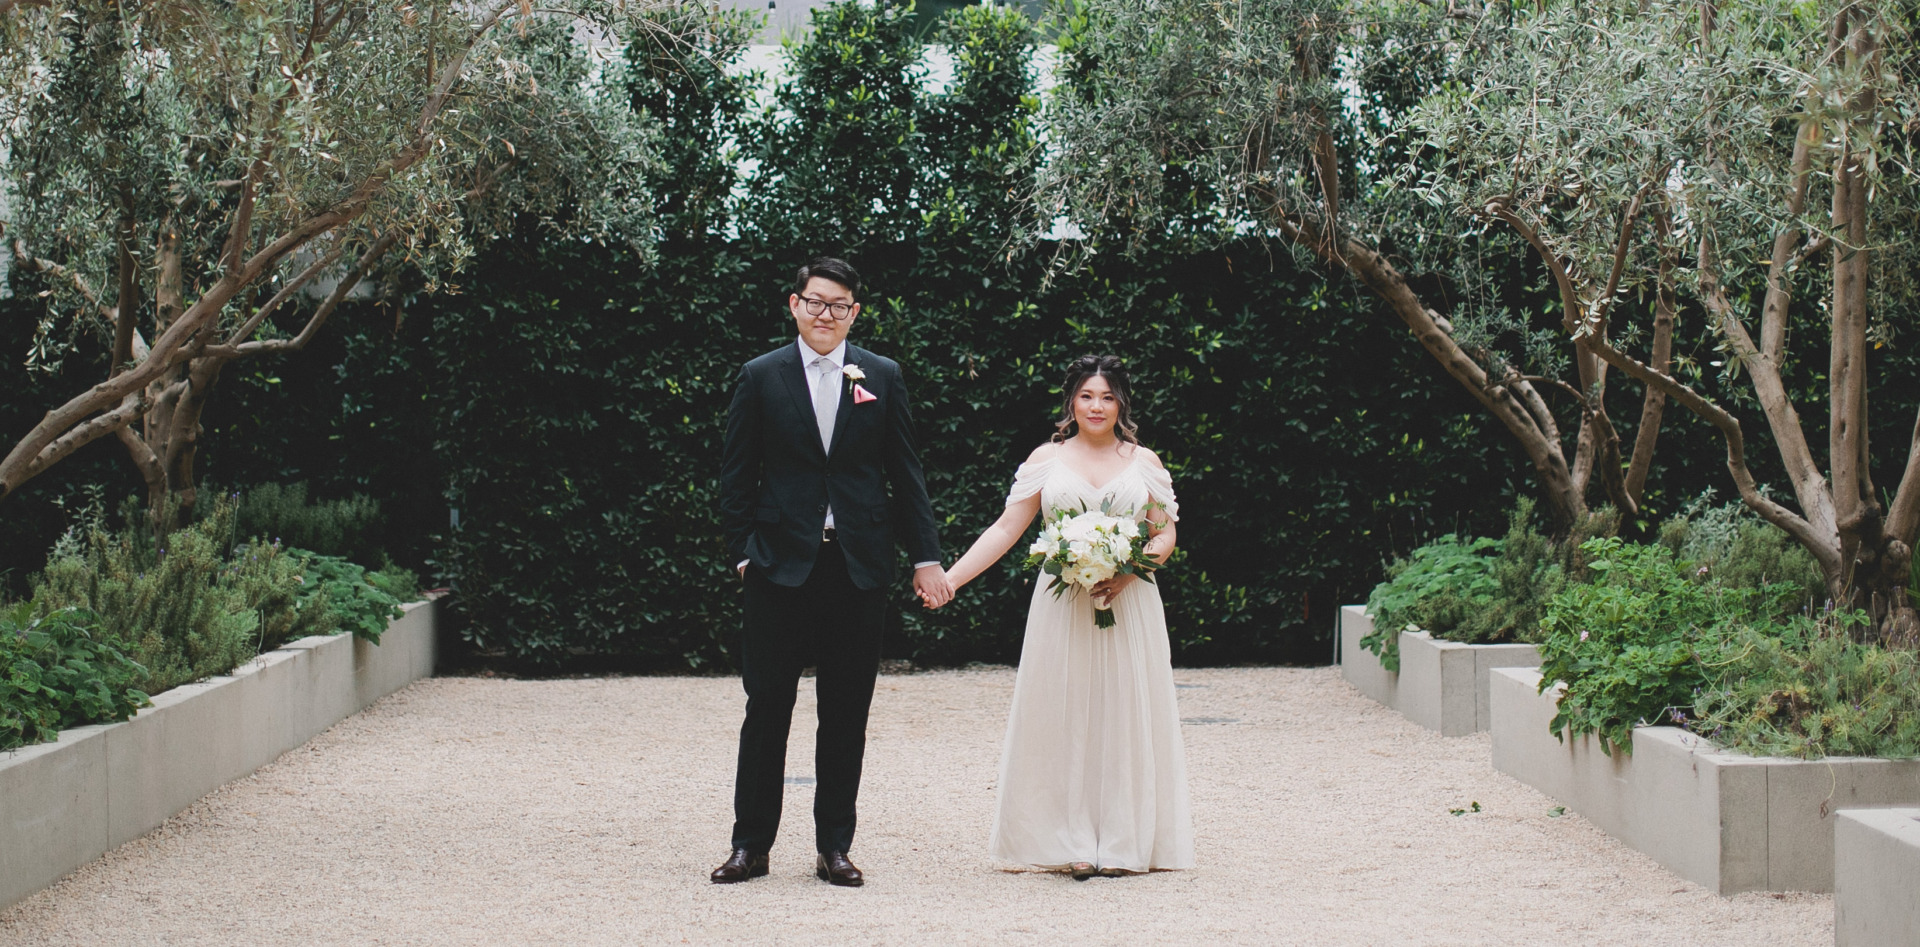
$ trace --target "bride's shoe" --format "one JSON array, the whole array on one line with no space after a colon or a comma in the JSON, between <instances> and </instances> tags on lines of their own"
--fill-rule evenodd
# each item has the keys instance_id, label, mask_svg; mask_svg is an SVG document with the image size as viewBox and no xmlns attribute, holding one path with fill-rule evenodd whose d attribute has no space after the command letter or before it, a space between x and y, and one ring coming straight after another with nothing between
<instances>
[{"instance_id":1,"label":"bride's shoe","mask_svg":"<svg viewBox=\"0 0 1920 947\"><path fill-rule=\"evenodd\" d=\"M1068 865L1068 870L1074 880L1079 881L1085 881L1099 872L1090 862L1073 862Z\"/></svg>"},{"instance_id":2,"label":"bride's shoe","mask_svg":"<svg viewBox=\"0 0 1920 947\"><path fill-rule=\"evenodd\" d=\"M1097 872L1099 876L1107 878L1113 878L1124 877L1134 873L1123 868L1111 867L1100 867Z\"/></svg>"}]
</instances>

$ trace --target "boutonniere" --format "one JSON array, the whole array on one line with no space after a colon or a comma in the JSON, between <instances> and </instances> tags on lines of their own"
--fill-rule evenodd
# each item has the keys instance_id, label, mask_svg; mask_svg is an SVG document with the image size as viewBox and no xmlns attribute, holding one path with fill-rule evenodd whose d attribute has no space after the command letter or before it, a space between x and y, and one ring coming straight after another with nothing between
<instances>
[{"instance_id":1,"label":"boutonniere","mask_svg":"<svg viewBox=\"0 0 1920 947\"><path fill-rule=\"evenodd\" d=\"M864 371L855 364L848 363L842 367L842 373L852 385L853 400L856 405L878 400L876 396L857 383L866 378Z\"/></svg>"}]
</instances>

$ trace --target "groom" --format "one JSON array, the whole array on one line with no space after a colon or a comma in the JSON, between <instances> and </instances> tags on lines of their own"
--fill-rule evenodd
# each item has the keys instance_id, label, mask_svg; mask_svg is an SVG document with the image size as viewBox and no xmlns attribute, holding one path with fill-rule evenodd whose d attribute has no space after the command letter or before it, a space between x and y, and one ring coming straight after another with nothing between
<instances>
[{"instance_id":1,"label":"groom","mask_svg":"<svg viewBox=\"0 0 1920 947\"><path fill-rule=\"evenodd\" d=\"M905 384L898 364L845 342L859 311L860 277L848 263L824 257L800 267L787 303L800 338L743 366L730 404L721 473L720 504L728 545L744 581L743 685L748 697L738 756L731 856L710 875L714 883L735 883L766 874L783 802L786 747L799 677L804 666L815 665L818 712L814 806L818 878L836 885L860 886L864 876L849 859L868 714L876 677L896 535L914 560L914 590L930 608L952 598L915 444Z\"/></svg>"}]
</instances>

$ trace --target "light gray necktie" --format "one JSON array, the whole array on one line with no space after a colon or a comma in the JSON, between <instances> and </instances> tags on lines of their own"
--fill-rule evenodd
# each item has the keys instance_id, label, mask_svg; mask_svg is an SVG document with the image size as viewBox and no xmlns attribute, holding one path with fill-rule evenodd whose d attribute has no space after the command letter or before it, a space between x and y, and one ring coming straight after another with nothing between
<instances>
[{"instance_id":1,"label":"light gray necktie","mask_svg":"<svg viewBox=\"0 0 1920 947\"><path fill-rule=\"evenodd\" d=\"M837 372L832 360L825 356L819 356L811 363L816 376L813 385L813 403L822 444L823 450L830 450L832 436L839 397L839 387L831 376Z\"/></svg>"}]
</instances>

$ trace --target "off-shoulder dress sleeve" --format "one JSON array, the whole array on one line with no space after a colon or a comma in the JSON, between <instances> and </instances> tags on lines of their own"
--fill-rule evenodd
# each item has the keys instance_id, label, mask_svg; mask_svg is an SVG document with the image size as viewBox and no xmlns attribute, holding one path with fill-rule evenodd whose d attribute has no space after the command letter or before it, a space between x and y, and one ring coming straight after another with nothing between
<instances>
[{"instance_id":1,"label":"off-shoulder dress sleeve","mask_svg":"<svg viewBox=\"0 0 1920 947\"><path fill-rule=\"evenodd\" d=\"M1009 506L1023 501L1039 493L1052 470L1055 461L1050 451L1047 456L1038 460L1030 460L1022 463L1017 470L1006 502Z\"/></svg>"},{"instance_id":2,"label":"off-shoulder dress sleeve","mask_svg":"<svg viewBox=\"0 0 1920 947\"><path fill-rule=\"evenodd\" d=\"M1149 463L1140 463L1140 467L1151 498L1163 507L1169 521L1178 521L1178 504L1174 492L1170 473L1164 467Z\"/></svg>"}]
</instances>

